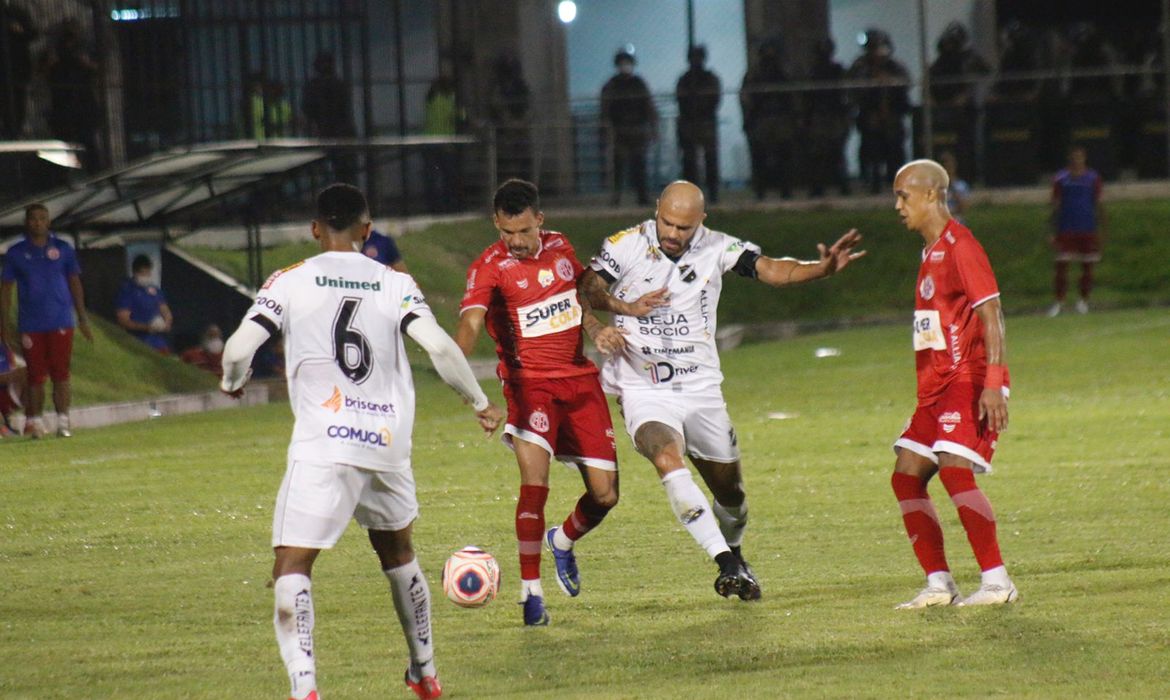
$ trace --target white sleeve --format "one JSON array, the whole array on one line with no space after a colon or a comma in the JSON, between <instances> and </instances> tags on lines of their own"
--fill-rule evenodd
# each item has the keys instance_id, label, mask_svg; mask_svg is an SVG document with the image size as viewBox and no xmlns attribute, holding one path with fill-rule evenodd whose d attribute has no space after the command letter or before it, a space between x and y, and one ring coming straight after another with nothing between
<instances>
[{"instance_id":1,"label":"white sleeve","mask_svg":"<svg viewBox=\"0 0 1170 700\"><path fill-rule=\"evenodd\" d=\"M232 392L244 387L251 375L251 363L254 355L257 351L270 336L269 331L253 320L249 314L227 341L222 354L223 375L221 382L221 389L226 392Z\"/></svg>"},{"instance_id":2,"label":"white sleeve","mask_svg":"<svg viewBox=\"0 0 1170 700\"><path fill-rule=\"evenodd\" d=\"M406 333L420 345L427 352L434 367L444 381L472 404L475 411L482 411L489 405L489 401L476 380L466 359L456 343L442 329L432 316L417 316L406 326Z\"/></svg>"}]
</instances>

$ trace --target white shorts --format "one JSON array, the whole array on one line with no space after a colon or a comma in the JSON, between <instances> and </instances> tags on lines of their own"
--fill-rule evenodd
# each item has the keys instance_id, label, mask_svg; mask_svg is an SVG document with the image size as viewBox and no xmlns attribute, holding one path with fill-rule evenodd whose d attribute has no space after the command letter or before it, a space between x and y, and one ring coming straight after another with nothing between
<instances>
[{"instance_id":1,"label":"white shorts","mask_svg":"<svg viewBox=\"0 0 1170 700\"><path fill-rule=\"evenodd\" d=\"M740 460L737 437L721 393L717 391L682 396L674 392L642 391L626 391L621 396L619 402L627 432L632 441L640 425L650 422L661 422L684 436L687 455L714 462L728 463Z\"/></svg>"},{"instance_id":2,"label":"white shorts","mask_svg":"<svg viewBox=\"0 0 1170 700\"><path fill-rule=\"evenodd\" d=\"M331 548L341 537L353 517L365 529L395 531L403 529L418 517L418 506L413 475L409 468L397 471L376 471L348 465L290 461L278 494L274 511L272 545L324 549Z\"/></svg>"}]
</instances>

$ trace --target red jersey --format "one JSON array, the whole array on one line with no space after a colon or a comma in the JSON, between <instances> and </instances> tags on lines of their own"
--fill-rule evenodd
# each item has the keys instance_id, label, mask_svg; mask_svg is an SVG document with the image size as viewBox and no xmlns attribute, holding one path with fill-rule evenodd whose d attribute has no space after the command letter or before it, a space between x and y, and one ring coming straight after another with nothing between
<instances>
[{"instance_id":1,"label":"red jersey","mask_svg":"<svg viewBox=\"0 0 1170 700\"><path fill-rule=\"evenodd\" d=\"M965 380L981 385L987 370L983 323L974 310L977 306L999 296L997 282L984 249L965 226L951 218L937 241L925 248L917 282L913 337L916 359L919 402L926 403L940 396L954 380Z\"/></svg>"},{"instance_id":2,"label":"red jersey","mask_svg":"<svg viewBox=\"0 0 1170 700\"><path fill-rule=\"evenodd\" d=\"M489 246L469 268L466 291L461 304L461 313L470 308L486 308L485 323L489 334L496 342L499 365L496 373L503 379L559 378L598 373L597 367L583 355L582 321L583 311L578 300L576 282L583 270L568 239L560 232L540 231L541 246L535 257L524 259L515 258L501 240Z\"/></svg>"}]
</instances>

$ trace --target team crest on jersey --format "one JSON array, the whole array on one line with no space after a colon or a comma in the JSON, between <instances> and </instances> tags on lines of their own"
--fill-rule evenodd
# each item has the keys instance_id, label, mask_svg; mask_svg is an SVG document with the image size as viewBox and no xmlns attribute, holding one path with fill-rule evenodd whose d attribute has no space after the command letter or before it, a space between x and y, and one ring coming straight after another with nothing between
<instances>
[{"instance_id":1,"label":"team crest on jersey","mask_svg":"<svg viewBox=\"0 0 1170 700\"><path fill-rule=\"evenodd\" d=\"M529 416L529 425L538 432L543 433L547 432L549 429L549 419L546 413L540 410L536 410Z\"/></svg>"},{"instance_id":2,"label":"team crest on jersey","mask_svg":"<svg viewBox=\"0 0 1170 700\"><path fill-rule=\"evenodd\" d=\"M527 289L529 285L529 280L526 278L516 278L516 283L517 287L523 290Z\"/></svg>"},{"instance_id":3,"label":"team crest on jersey","mask_svg":"<svg viewBox=\"0 0 1170 700\"><path fill-rule=\"evenodd\" d=\"M962 419L961 414L956 411L952 411L940 415L938 420L942 428L945 433L950 433L954 431Z\"/></svg>"},{"instance_id":4,"label":"team crest on jersey","mask_svg":"<svg viewBox=\"0 0 1170 700\"><path fill-rule=\"evenodd\" d=\"M925 300L929 300L932 299L935 293L935 284L931 275L926 275L920 284L919 289L920 296Z\"/></svg>"},{"instance_id":5,"label":"team crest on jersey","mask_svg":"<svg viewBox=\"0 0 1170 700\"><path fill-rule=\"evenodd\" d=\"M364 249L364 254L368 257L372 258L376 258L378 253L376 246L369 246Z\"/></svg>"},{"instance_id":6,"label":"team crest on jersey","mask_svg":"<svg viewBox=\"0 0 1170 700\"><path fill-rule=\"evenodd\" d=\"M559 258L557 261L555 266L557 275L564 281L573 281L574 275L573 267L570 261L566 258Z\"/></svg>"},{"instance_id":7,"label":"team crest on jersey","mask_svg":"<svg viewBox=\"0 0 1170 700\"><path fill-rule=\"evenodd\" d=\"M53 246L49 246L47 250L46 255L49 260L55 261L60 258L60 253L59 249Z\"/></svg>"},{"instance_id":8,"label":"team crest on jersey","mask_svg":"<svg viewBox=\"0 0 1170 700\"><path fill-rule=\"evenodd\" d=\"M542 288L546 288L552 284L554 280L554 276L552 270L548 269L540 269L537 279Z\"/></svg>"},{"instance_id":9,"label":"team crest on jersey","mask_svg":"<svg viewBox=\"0 0 1170 700\"><path fill-rule=\"evenodd\" d=\"M930 256L930 261L933 263L937 263L943 261L945 257L945 251L941 250L939 251L933 251Z\"/></svg>"}]
</instances>

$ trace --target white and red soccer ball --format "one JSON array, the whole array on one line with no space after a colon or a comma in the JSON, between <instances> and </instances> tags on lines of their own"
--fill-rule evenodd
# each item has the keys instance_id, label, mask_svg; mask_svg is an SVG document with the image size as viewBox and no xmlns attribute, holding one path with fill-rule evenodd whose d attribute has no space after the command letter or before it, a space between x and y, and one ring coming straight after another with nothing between
<instances>
[{"instance_id":1,"label":"white and red soccer ball","mask_svg":"<svg viewBox=\"0 0 1170 700\"><path fill-rule=\"evenodd\" d=\"M467 546L451 555L445 564L442 574L442 586L447 597L458 606L471 608L484 606L494 599L499 589L500 571L498 564L492 555L475 546Z\"/></svg>"}]
</instances>

